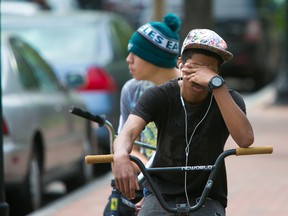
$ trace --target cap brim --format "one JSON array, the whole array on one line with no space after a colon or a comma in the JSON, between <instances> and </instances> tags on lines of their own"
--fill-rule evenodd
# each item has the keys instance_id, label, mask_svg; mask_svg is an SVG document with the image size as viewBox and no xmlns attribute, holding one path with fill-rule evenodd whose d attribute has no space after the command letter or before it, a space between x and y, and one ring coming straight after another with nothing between
<instances>
[{"instance_id":1,"label":"cap brim","mask_svg":"<svg viewBox=\"0 0 288 216\"><path fill-rule=\"evenodd\" d=\"M182 50L181 54L182 56L183 51L189 49L194 48L203 49L213 52L217 54L222 58L224 62L226 62L232 59L233 58L233 54L226 50L220 49L206 45L201 44L197 43L192 43L194 44L190 44L186 45L184 49Z\"/></svg>"}]
</instances>

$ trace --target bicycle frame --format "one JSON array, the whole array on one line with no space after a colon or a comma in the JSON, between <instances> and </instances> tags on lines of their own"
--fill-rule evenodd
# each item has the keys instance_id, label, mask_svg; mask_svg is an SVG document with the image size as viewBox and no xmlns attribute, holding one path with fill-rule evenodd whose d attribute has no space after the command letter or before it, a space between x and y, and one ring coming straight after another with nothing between
<instances>
[{"instance_id":1,"label":"bicycle frame","mask_svg":"<svg viewBox=\"0 0 288 216\"><path fill-rule=\"evenodd\" d=\"M194 212L201 208L204 204L214 184L214 181L218 173L218 172L226 157L233 155L239 156L242 155L267 154L271 154L273 152L273 148L270 146L263 146L259 147L238 148L226 150L219 155L214 164L208 165L194 166L172 167L156 167L150 168L145 166L137 157L130 155L130 160L137 164L160 204L167 212L176 213L180 215L187 214ZM188 206L188 204L177 204L176 207L172 207L168 206L164 199L159 190L154 183L150 173L156 172L171 171L183 171L190 172L195 170L200 171L210 171L210 174L206 182L205 186L198 202L193 206ZM104 125L109 129L110 133L110 137L112 144L116 137L113 126L110 122L99 116L96 116L89 113L81 110L77 108L74 108L69 111L72 113L96 122L103 126ZM113 154L108 154L106 155L88 155L85 157L85 161L87 164L100 163L113 163ZM145 147L150 146L144 143L136 141L135 144Z\"/></svg>"}]
</instances>

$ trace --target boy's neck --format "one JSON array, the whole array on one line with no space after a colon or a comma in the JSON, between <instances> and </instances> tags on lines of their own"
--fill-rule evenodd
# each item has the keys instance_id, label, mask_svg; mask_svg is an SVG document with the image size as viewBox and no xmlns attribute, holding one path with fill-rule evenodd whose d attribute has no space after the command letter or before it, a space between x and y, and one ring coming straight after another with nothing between
<instances>
[{"instance_id":1,"label":"boy's neck","mask_svg":"<svg viewBox=\"0 0 288 216\"><path fill-rule=\"evenodd\" d=\"M201 93L194 93L188 88L183 87L183 80L179 80L178 82L180 90L180 94L183 98L185 102L191 104L191 105L195 104L199 104L200 103L206 99L208 95L208 91L205 91Z\"/></svg>"},{"instance_id":2,"label":"boy's neck","mask_svg":"<svg viewBox=\"0 0 288 216\"><path fill-rule=\"evenodd\" d=\"M181 72L176 68L167 69L165 68L161 69L157 71L151 79L150 81L151 81L156 85L160 85L170 80L177 78L181 76Z\"/></svg>"}]
</instances>

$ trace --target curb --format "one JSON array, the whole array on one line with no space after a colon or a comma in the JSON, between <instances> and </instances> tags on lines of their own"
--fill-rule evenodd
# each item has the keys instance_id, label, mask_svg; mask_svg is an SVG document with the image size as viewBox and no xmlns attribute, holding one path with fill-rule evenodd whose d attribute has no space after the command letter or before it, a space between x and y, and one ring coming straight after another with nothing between
<instances>
[{"instance_id":1,"label":"curb","mask_svg":"<svg viewBox=\"0 0 288 216\"><path fill-rule=\"evenodd\" d=\"M108 172L108 173L96 179L92 182L82 187L68 195L66 195L62 198L58 199L44 207L39 210L32 213L26 216L49 216L53 215L62 209L74 202L75 202L83 197L84 197L93 191L97 190L99 188L107 187L107 182L110 182L113 177L111 172Z\"/></svg>"},{"instance_id":2,"label":"curb","mask_svg":"<svg viewBox=\"0 0 288 216\"><path fill-rule=\"evenodd\" d=\"M274 102L276 95L276 90L274 85L270 85L266 87L251 95L240 94L243 96L243 97L247 107L250 109L261 106L271 104Z\"/></svg>"}]
</instances>

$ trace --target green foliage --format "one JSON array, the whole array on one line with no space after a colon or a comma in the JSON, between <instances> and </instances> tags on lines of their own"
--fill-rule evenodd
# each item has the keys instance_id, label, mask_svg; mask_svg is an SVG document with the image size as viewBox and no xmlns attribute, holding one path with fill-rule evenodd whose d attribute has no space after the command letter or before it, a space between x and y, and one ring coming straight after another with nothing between
<instances>
[{"instance_id":1,"label":"green foliage","mask_svg":"<svg viewBox=\"0 0 288 216\"><path fill-rule=\"evenodd\" d=\"M272 25L273 29L277 31L278 33L283 34L285 29L285 24L287 23L284 21L288 19L288 18L284 18L288 16L287 15L288 11L286 13L286 8L287 8L284 4L288 2L288 0L258 0L256 1L258 10L262 17L263 17Z\"/></svg>"}]
</instances>

